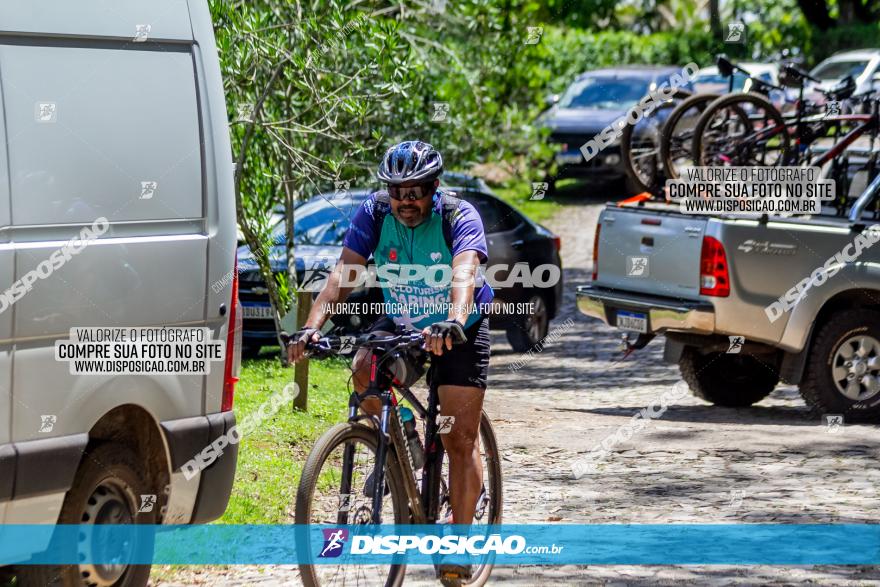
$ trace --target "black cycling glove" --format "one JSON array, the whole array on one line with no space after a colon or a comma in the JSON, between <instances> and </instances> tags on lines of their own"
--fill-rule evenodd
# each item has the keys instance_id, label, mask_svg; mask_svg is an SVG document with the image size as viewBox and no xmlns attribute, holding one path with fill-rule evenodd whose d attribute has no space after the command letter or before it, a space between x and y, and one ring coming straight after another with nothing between
<instances>
[{"instance_id":1,"label":"black cycling glove","mask_svg":"<svg viewBox=\"0 0 880 587\"><path fill-rule=\"evenodd\" d=\"M453 344L466 342L467 338L465 334L462 325L458 322L453 320L451 321L442 321L431 325L431 335L442 335L444 339L448 336L451 336Z\"/></svg>"},{"instance_id":2,"label":"black cycling glove","mask_svg":"<svg viewBox=\"0 0 880 587\"><path fill-rule=\"evenodd\" d=\"M286 342L287 346L299 343L300 342L306 343L310 341L312 336L317 332L321 331L316 328L307 327L301 329L286 337L287 338Z\"/></svg>"}]
</instances>

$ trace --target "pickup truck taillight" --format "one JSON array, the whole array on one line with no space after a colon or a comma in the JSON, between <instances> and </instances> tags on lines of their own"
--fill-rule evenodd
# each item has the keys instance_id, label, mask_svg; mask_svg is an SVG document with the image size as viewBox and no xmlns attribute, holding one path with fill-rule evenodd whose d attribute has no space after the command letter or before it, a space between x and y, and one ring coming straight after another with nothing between
<instances>
[{"instance_id":1,"label":"pickup truck taillight","mask_svg":"<svg viewBox=\"0 0 880 587\"><path fill-rule=\"evenodd\" d=\"M703 236L700 264L700 294L719 297L727 297L730 292L730 286L728 265L724 248L720 241L710 236Z\"/></svg>"},{"instance_id":2,"label":"pickup truck taillight","mask_svg":"<svg viewBox=\"0 0 880 587\"><path fill-rule=\"evenodd\" d=\"M236 251L232 289L228 329L226 344L226 352L224 370L224 378L221 411L230 411L233 406L235 385L239 379L242 336L242 314L238 297L238 281L237 253Z\"/></svg>"},{"instance_id":3,"label":"pickup truck taillight","mask_svg":"<svg viewBox=\"0 0 880 587\"><path fill-rule=\"evenodd\" d=\"M599 240L601 227L601 223L597 223L596 230L594 235L594 239L592 259L593 263L592 276L592 280L596 282L598 275L598 254Z\"/></svg>"}]
</instances>

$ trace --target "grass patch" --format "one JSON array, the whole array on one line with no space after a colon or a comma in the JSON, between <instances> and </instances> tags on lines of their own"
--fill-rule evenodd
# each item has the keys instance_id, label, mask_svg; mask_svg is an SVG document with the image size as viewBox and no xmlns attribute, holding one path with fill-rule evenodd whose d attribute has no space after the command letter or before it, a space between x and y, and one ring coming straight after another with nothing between
<instances>
[{"instance_id":1,"label":"grass patch","mask_svg":"<svg viewBox=\"0 0 880 587\"><path fill-rule=\"evenodd\" d=\"M244 524L267 524L292 523L294 498L302 466L317 437L334 424L346 420L349 369L343 360L311 361L310 366L308 412L293 411L291 405L286 405L240 442L236 475L228 508L217 523ZM283 368L277 359L247 359L243 364L241 379L237 386L235 405L236 416L239 421L246 415L252 414L275 393L293 380L292 368Z\"/></svg>"},{"instance_id":2,"label":"grass patch","mask_svg":"<svg viewBox=\"0 0 880 587\"><path fill-rule=\"evenodd\" d=\"M347 419L348 383L350 372L347 363L340 359L310 362L308 412L293 411L291 403L285 405L248 435L243 437L239 445L236 475L228 506L223 516L213 523L222 524L292 524L294 517L294 500L303 464L316 439L331 426ZM235 397L235 412L238 423L247 415L256 413L259 407L293 380L293 368L283 368L277 358L278 348L264 348L263 358L244 360ZM152 582L185 580L187 576L225 567L219 566L156 565L151 574Z\"/></svg>"}]
</instances>

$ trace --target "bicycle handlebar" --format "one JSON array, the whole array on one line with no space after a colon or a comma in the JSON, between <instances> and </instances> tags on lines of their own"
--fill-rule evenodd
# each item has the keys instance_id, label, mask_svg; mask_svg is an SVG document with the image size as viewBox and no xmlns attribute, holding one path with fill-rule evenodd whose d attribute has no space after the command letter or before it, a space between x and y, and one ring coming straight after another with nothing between
<instances>
[{"instance_id":1,"label":"bicycle handlebar","mask_svg":"<svg viewBox=\"0 0 880 587\"><path fill-rule=\"evenodd\" d=\"M821 83L820 80L812 76L807 72L800 68L794 65L789 63L790 64L783 64L782 68L788 73L796 77L802 78L815 83Z\"/></svg>"},{"instance_id":2,"label":"bicycle handlebar","mask_svg":"<svg viewBox=\"0 0 880 587\"><path fill-rule=\"evenodd\" d=\"M387 351L415 348L421 348L424 344L424 338L421 332L401 327L396 334L384 336L373 333L365 333L357 335L325 336L316 341L307 341L305 349L310 356L317 358L323 358L328 356L352 354L357 348L383 348ZM283 331L280 336L286 347L294 337ZM453 341L454 346L465 341Z\"/></svg>"},{"instance_id":3,"label":"bicycle handlebar","mask_svg":"<svg viewBox=\"0 0 880 587\"><path fill-rule=\"evenodd\" d=\"M757 88L768 88L781 91L784 91L784 88L756 77L752 73L738 65L732 62L723 55L719 55L716 60L716 63L720 74L725 77L731 77L734 72L739 72L748 77Z\"/></svg>"}]
</instances>

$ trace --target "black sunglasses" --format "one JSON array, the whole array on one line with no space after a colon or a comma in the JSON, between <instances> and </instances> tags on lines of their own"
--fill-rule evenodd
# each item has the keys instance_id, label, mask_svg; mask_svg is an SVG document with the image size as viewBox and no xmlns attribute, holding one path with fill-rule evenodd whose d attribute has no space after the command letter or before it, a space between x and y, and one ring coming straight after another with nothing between
<instances>
[{"instance_id":1,"label":"black sunglasses","mask_svg":"<svg viewBox=\"0 0 880 587\"><path fill-rule=\"evenodd\" d=\"M410 201L414 201L422 199L431 194L433 190L433 183L428 183L409 187L389 186L389 195L393 200L402 201L406 200Z\"/></svg>"}]
</instances>

